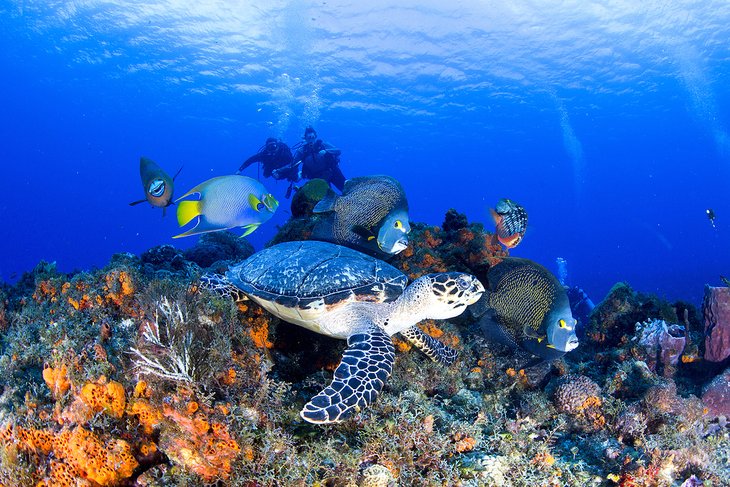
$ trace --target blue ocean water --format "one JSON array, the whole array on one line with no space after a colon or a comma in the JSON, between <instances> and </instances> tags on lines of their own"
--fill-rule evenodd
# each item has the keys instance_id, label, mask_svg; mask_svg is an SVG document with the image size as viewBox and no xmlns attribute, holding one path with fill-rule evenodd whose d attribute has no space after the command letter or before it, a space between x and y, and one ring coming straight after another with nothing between
<instances>
[{"instance_id":1,"label":"blue ocean water","mask_svg":"<svg viewBox=\"0 0 730 487\"><path fill-rule=\"evenodd\" d=\"M208 178L231 173L271 135L295 144L310 123L324 140L342 149L341 167L346 176L389 174L401 180L409 199L411 220L439 225L451 207L492 229L488 208L505 196L521 203L530 215L528 234L512 255L533 259L556 271L555 257L567 259L570 283L581 286L598 302L617 281L626 281L637 290L700 304L705 283L719 285L719 274L730 274L730 42L730 3L719 1L516 1L413 2L281 1L80 1L0 0L0 156L2 172L0 279L11 282L42 260L56 261L61 271L103 266L114 252L140 253L162 243L189 248L197 238L171 240L179 230L173 213L127 203L144 197L138 174L140 155L150 157L171 174L184 167L175 183L177 196ZM289 216L284 182L263 181L283 203L274 219L247 238L259 249ZM708 207L716 213L715 227L706 216ZM244 174L258 176L254 165Z\"/></svg>"}]
</instances>

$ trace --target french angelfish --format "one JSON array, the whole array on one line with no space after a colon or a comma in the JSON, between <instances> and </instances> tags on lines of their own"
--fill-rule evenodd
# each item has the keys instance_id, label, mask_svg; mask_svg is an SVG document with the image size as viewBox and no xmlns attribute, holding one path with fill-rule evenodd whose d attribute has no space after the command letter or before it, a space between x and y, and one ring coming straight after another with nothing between
<instances>
[{"instance_id":1,"label":"french angelfish","mask_svg":"<svg viewBox=\"0 0 730 487\"><path fill-rule=\"evenodd\" d=\"M278 201L270 194L260 182L247 176L235 175L230 175L212 178L196 186L178 199L177 217L180 228L199 216L198 222L193 228L172 238L176 238L240 227L245 229L243 236L249 235L259 226L271 218L279 205ZM180 200L196 193L200 193L200 200Z\"/></svg>"},{"instance_id":2,"label":"french angelfish","mask_svg":"<svg viewBox=\"0 0 730 487\"><path fill-rule=\"evenodd\" d=\"M358 177L347 180L341 196L330 190L325 197L314 208L314 213L321 214L322 218L313 231L315 238L367 251L391 254L397 254L408 246L408 234L411 230L408 214L408 203L401 184L394 178L382 175Z\"/></svg>"},{"instance_id":3,"label":"french angelfish","mask_svg":"<svg viewBox=\"0 0 730 487\"><path fill-rule=\"evenodd\" d=\"M172 178L152 160L145 157L140 157L140 175L146 198L129 203L132 206L148 201L154 207L163 208L163 217L166 212L166 207L173 204L174 180L180 172L182 168Z\"/></svg>"},{"instance_id":4,"label":"french angelfish","mask_svg":"<svg viewBox=\"0 0 730 487\"><path fill-rule=\"evenodd\" d=\"M544 267L528 259L514 258L507 258L489 269L487 276L489 288L478 302L472 308L472 313L477 317L481 316L480 325L486 336L506 345L523 349L545 360L553 360L576 348L579 344L575 329L577 323L572 315L569 300L565 290L556 277Z\"/></svg>"},{"instance_id":5,"label":"french angelfish","mask_svg":"<svg viewBox=\"0 0 730 487\"><path fill-rule=\"evenodd\" d=\"M526 210L520 205L509 199L500 199L494 209L489 209L496 226L496 239L508 248L514 248L519 244L524 236L527 227L528 217Z\"/></svg>"}]
</instances>

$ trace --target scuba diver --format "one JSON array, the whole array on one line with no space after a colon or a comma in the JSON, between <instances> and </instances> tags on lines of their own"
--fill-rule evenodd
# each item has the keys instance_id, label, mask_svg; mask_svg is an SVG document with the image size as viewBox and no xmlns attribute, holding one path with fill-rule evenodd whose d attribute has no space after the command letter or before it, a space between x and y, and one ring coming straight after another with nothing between
<instances>
[{"instance_id":1,"label":"scuba diver","mask_svg":"<svg viewBox=\"0 0 730 487\"><path fill-rule=\"evenodd\" d=\"M235 174L240 175L247 167L256 162L261 162L263 169L263 176L267 178L273 176L277 179L283 179L273 174L276 170L291 165L293 160L291 150L288 145L279 139L270 137L266 139L265 144L261 147L257 153L245 160Z\"/></svg>"},{"instance_id":2,"label":"scuba diver","mask_svg":"<svg viewBox=\"0 0 730 487\"><path fill-rule=\"evenodd\" d=\"M586 328L589 322L590 316L595 306L593 302L583 289L577 286L569 286L568 280L567 260L561 257L556 258L557 271L557 276L560 283L564 288L567 294L573 316L578 322L576 329L577 333L580 338L584 336Z\"/></svg>"},{"instance_id":3,"label":"scuba diver","mask_svg":"<svg viewBox=\"0 0 730 487\"><path fill-rule=\"evenodd\" d=\"M344 188L345 178L339 166L339 158L341 150L317 138L317 133L313 127L307 126L304 133L304 141L295 147L296 151L293 157L294 163L289 166L274 170L272 174L275 178L280 179L286 178L294 183L302 179L322 178L341 192Z\"/></svg>"}]
</instances>

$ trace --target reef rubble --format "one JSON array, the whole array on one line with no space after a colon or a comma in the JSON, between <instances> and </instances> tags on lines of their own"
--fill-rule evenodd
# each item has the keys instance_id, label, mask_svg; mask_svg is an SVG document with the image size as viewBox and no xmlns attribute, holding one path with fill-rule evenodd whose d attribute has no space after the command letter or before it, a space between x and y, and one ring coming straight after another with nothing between
<instances>
[{"instance_id":1,"label":"reef rubble","mask_svg":"<svg viewBox=\"0 0 730 487\"><path fill-rule=\"evenodd\" d=\"M395 371L376 402L350 420L323 427L304 422L297 414L307 399L328 383L345 344L279 320L251 302L234 303L197 289L197 280L204 272L219 272L254 252L245 241L225 232L201 238L197 246L184 252L165 244L140 255L116 254L103 269L65 274L52 263L42 262L13 285L0 286L0 486L248 486L557 486L730 486L730 428L728 424L728 359L709 355L704 322L694 306L638 292L619 282L592 311L580 347L557 361L523 369L530 357L487 341L468 313L452 320L422 322L421 329L459 351L457 362L448 368L432 362L396 336ZM413 279L430 272L458 270L471 272L484 282L489 267L509 255L483 226L450 209L441 226L413 223L409 247L388 261ZM297 215L281 229L274 242L308 238L310 204L298 197Z\"/></svg>"}]
</instances>

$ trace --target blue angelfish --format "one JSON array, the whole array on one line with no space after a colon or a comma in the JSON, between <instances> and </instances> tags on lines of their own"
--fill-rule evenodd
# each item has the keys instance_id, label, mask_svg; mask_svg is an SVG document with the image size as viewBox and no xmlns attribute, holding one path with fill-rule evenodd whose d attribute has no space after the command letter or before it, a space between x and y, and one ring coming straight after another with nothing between
<instances>
[{"instance_id":1,"label":"blue angelfish","mask_svg":"<svg viewBox=\"0 0 730 487\"><path fill-rule=\"evenodd\" d=\"M227 175L213 178L196 186L176 201L178 203L177 214L178 223L181 228L198 216L198 223L191 229L172 238L175 238L241 227L245 230L243 236L249 235L263 223L270 219L278 207L279 203L266 189L260 182L247 176L235 175ZM200 200L180 200L196 193L200 193Z\"/></svg>"}]
</instances>

